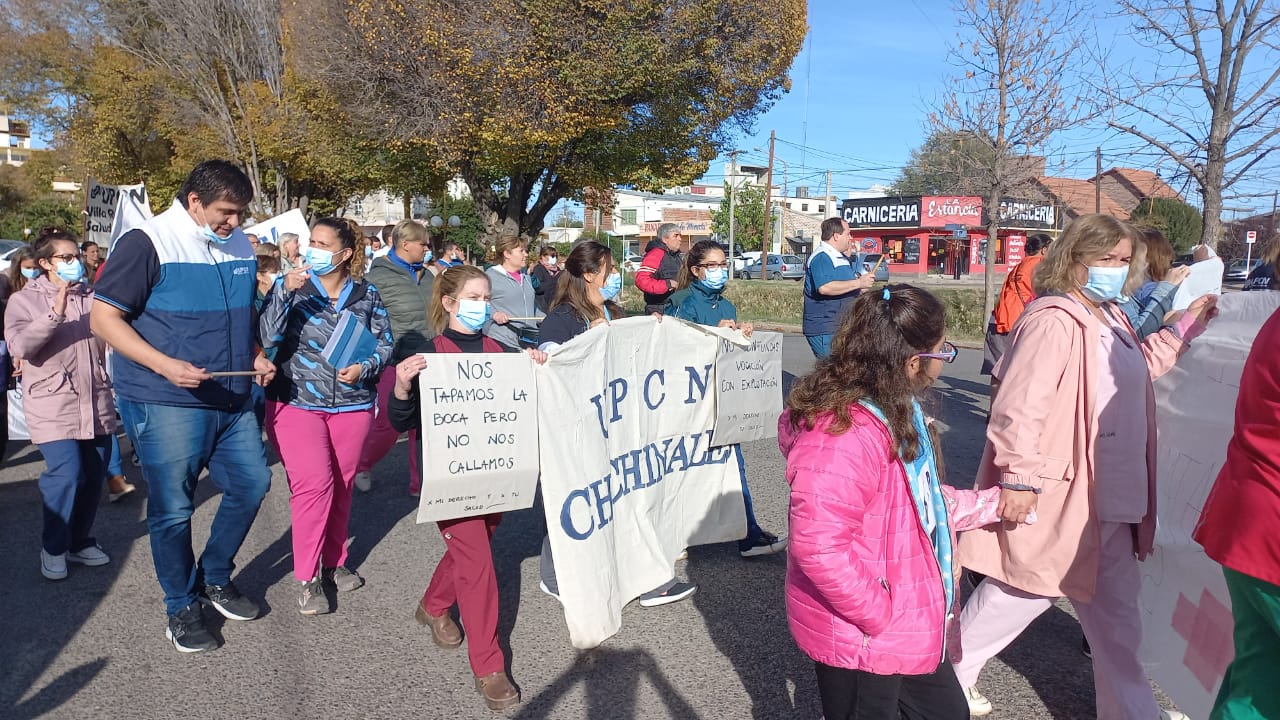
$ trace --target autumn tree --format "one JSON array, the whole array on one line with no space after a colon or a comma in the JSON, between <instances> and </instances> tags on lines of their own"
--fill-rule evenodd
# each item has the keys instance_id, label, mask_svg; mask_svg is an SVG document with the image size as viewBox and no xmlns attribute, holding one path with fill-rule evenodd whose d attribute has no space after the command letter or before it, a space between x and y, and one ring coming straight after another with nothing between
<instances>
[{"instance_id":1,"label":"autumn tree","mask_svg":"<svg viewBox=\"0 0 1280 720\"><path fill-rule=\"evenodd\" d=\"M433 0L288 0L301 30L294 37L304 50L310 76L321 78L357 116L359 126L381 141L423 140L431 146L436 169L464 178L488 233L512 232L535 238L555 204L567 197L582 201L584 188L624 184L647 188L686 184L700 175L725 144L732 129L746 126L787 88L787 71L804 38L806 5L803 0L636 0L627 4L573 0L478 0L462 3Z\"/></svg>"},{"instance_id":2,"label":"autumn tree","mask_svg":"<svg viewBox=\"0 0 1280 720\"><path fill-rule=\"evenodd\" d=\"M1202 242L1213 245L1223 238L1222 203L1234 187L1265 169L1272 174L1276 169L1263 164L1280 145L1280 9L1268 0L1219 0L1203 5L1165 0L1119 0L1120 10L1132 19L1136 39L1157 53L1159 60L1147 68L1106 68L1099 83L1110 106L1109 126L1140 139L1170 159L1196 183L1203 200Z\"/></svg>"},{"instance_id":3,"label":"autumn tree","mask_svg":"<svg viewBox=\"0 0 1280 720\"><path fill-rule=\"evenodd\" d=\"M986 188L983 182L985 174L981 169L995 164L991 145L970 134L936 131L931 133L921 146L912 150L909 159L890 189L890 195L973 195L985 193Z\"/></svg>"},{"instance_id":4,"label":"autumn tree","mask_svg":"<svg viewBox=\"0 0 1280 720\"><path fill-rule=\"evenodd\" d=\"M749 185L738 188L733 199L734 237L735 250L745 252L762 250L765 226L765 213L764 209L765 191L763 186ZM730 200L730 188L727 182L724 189L725 195L719 208L711 211L713 232L726 242L729 236Z\"/></svg>"},{"instance_id":5,"label":"autumn tree","mask_svg":"<svg viewBox=\"0 0 1280 720\"><path fill-rule=\"evenodd\" d=\"M1080 28L1088 24L1076 0L958 0L955 10L960 31L948 57L958 73L929 119L932 132L968 139L974 147L971 167L962 172L973 179L973 186L984 199L989 219L984 282L985 292L984 315L989 315L994 306L996 286L994 274L1001 199L1030 187L1040 164L1026 158L1043 153L1053 134L1080 121L1082 115L1072 86L1074 65L1082 45Z\"/></svg>"},{"instance_id":6,"label":"autumn tree","mask_svg":"<svg viewBox=\"0 0 1280 720\"><path fill-rule=\"evenodd\" d=\"M1131 213L1130 220L1138 224L1152 227L1158 230L1167 238L1178 253L1188 252L1193 245L1201 242L1203 226L1202 216L1200 211L1184 202L1171 198L1160 198L1150 197L1142 200Z\"/></svg>"}]
</instances>

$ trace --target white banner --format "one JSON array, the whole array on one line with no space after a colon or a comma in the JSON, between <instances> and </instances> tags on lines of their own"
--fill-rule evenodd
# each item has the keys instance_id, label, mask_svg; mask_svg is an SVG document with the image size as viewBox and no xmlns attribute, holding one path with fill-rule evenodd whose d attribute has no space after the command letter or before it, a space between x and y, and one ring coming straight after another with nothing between
<instances>
[{"instance_id":1,"label":"white banner","mask_svg":"<svg viewBox=\"0 0 1280 720\"><path fill-rule=\"evenodd\" d=\"M258 237L260 243L270 243L279 246L280 242L279 236L284 233L296 233L299 237L299 249L304 249L309 245L310 229L301 210L294 209L243 229L246 234L252 234Z\"/></svg>"},{"instance_id":2,"label":"white banner","mask_svg":"<svg viewBox=\"0 0 1280 720\"><path fill-rule=\"evenodd\" d=\"M1228 294L1219 299L1220 315L1171 370L1155 384L1159 446L1157 491L1158 523L1155 554L1139 565L1143 577L1140 598L1144 629L1140 654L1152 679L1192 718L1207 718L1233 650L1230 602L1221 569L1191 538L1205 500L1225 459L1227 445L1233 431L1235 405L1244 363L1261 324L1280 306L1280 292L1246 292Z\"/></svg>"},{"instance_id":3,"label":"white banner","mask_svg":"<svg viewBox=\"0 0 1280 720\"><path fill-rule=\"evenodd\" d=\"M492 354L427 354L427 366L419 376L423 480L417 519L419 523L531 508L539 475L537 397L532 359L526 353Z\"/></svg>"},{"instance_id":4,"label":"white banner","mask_svg":"<svg viewBox=\"0 0 1280 720\"><path fill-rule=\"evenodd\" d=\"M728 340L722 340L716 365L717 411L714 445L726 445L776 437L778 419L783 409L782 386L782 356L783 334L771 332L753 332L749 346L740 346Z\"/></svg>"},{"instance_id":5,"label":"white banner","mask_svg":"<svg viewBox=\"0 0 1280 720\"><path fill-rule=\"evenodd\" d=\"M714 368L721 341L718 336L688 324L637 317L599 326L557 348L548 362L537 369L543 500L560 593L573 646L584 649L597 646L619 630L623 605L673 578L675 557L688 546L741 539L747 533L737 460L731 449L710 447L714 422Z\"/></svg>"},{"instance_id":6,"label":"white banner","mask_svg":"<svg viewBox=\"0 0 1280 720\"><path fill-rule=\"evenodd\" d=\"M86 207L85 240L91 240L103 247L111 247L117 238L151 216L151 211L145 185L104 185L89 177L86 186Z\"/></svg>"}]
</instances>

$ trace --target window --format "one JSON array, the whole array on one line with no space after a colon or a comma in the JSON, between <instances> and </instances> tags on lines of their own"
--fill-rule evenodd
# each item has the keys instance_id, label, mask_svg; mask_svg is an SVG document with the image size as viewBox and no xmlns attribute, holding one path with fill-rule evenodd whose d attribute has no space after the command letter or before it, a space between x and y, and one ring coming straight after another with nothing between
<instances>
[{"instance_id":1,"label":"window","mask_svg":"<svg viewBox=\"0 0 1280 720\"><path fill-rule=\"evenodd\" d=\"M351 202L350 210L351 214L358 216L363 216L364 212L362 198L354 198Z\"/></svg>"},{"instance_id":2,"label":"window","mask_svg":"<svg viewBox=\"0 0 1280 720\"><path fill-rule=\"evenodd\" d=\"M807 203L802 203L801 206L801 211L804 212L808 212L809 208L809 204Z\"/></svg>"},{"instance_id":3,"label":"window","mask_svg":"<svg viewBox=\"0 0 1280 720\"><path fill-rule=\"evenodd\" d=\"M621 224L628 225L633 225L637 224L637 209L620 209Z\"/></svg>"},{"instance_id":4,"label":"window","mask_svg":"<svg viewBox=\"0 0 1280 720\"><path fill-rule=\"evenodd\" d=\"M817 210L818 214L825 214L825 206L823 205L818 205Z\"/></svg>"}]
</instances>

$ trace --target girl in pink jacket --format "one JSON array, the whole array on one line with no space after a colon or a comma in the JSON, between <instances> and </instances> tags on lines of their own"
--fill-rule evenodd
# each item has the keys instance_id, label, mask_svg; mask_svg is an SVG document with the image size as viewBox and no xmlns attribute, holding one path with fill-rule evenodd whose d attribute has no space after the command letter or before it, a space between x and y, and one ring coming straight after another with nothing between
<instances>
[{"instance_id":1,"label":"girl in pink jacket","mask_svg":"<svg viewBox=\"0 0 1280 720\"><path fill-rule=\"evenodd\" d=\"M833 338L831 354L795 385L779 423L779 442L788 464L791 539L786 584L787 619L797 644L815 663L825 720L897 719L901 713L913 718L945 720L969 718L968 705L948 659L948 632L957 596L956 566L953 562L954 532L995 520L995 494L956 490L941 484L936 446L917 396L933 384L945 363L954 360L957 350L944 340L944 306L928 292L908 285L893 285L858 298L845 315Z\"/></svg>"},{"instance_id":2,"label":"girl in pink jacket","mask_svg":"<svg viewBox=\"0 0 1280 720\"><path fill-rule=\"evenodd\" d=\"M27 283L23 289L10 297L5 313L5 338L14 357L23 360L24 407L31 439L43 455L47 466L38 483L43 497L44 517L41 558L41 573L52 581L67 577L67 561L88 566L104 565L110 560L90 534L104 482L111 437L116 427L111 387L105 368L105 345L90 332L89 317L94 292L85 284L79 246L72 235L56 229L42 231L32 253L43 274Z\"/></svg>"}]
</instances>

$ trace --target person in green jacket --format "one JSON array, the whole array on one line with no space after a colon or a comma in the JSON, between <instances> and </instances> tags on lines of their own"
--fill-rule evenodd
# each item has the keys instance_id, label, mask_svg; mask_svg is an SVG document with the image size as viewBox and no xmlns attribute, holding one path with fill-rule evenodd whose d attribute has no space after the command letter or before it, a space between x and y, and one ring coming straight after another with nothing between
<instances>
[{"instance_id":1,"label":"person in green jacket","mask_svg":"<svg viewBox=\"0 0 1280 720\"><path fill-rule=\"evenodd\" d=\"M754 327L749 323L738 324L736 308L722 293L728 276L728 267L725 252L715 241L704 240L694 244L686 256L676 281L677 290L665 302L663 314L699 324L741 330L747 337L751 336ZM741 446L733 445L739 465L748 532L747 536L738 543L741 557L749 557L778 553L787 547L787 539L762 530L755 517Z\"/></svg>"},{"instance_id":2,"label":"person in green jacket","mask_svg":"<svg viewBox=\"0 0 1280 720\"><path fill-rule=\"evenodd\" d=\"M406 219L396 224L390 234L391 250L385 255L374 259L364 279L378 290L389 316L394 342L391 364L397 364L436 334L428 324L427 309L431 298L434 276L428 267L431 258L429 234L425 226L415 221ZM371 428L354 481L355 488L368 493L372 484L371 469L395 446L400 434L389 423L388 403L395 384L395 372L386 372L381 376L378 388L379 410ZM421 476L418 470L418 434L416 430L409 433L409 478L410 494L417 495L420 489Z\"/></svg>"}]
</instances>

